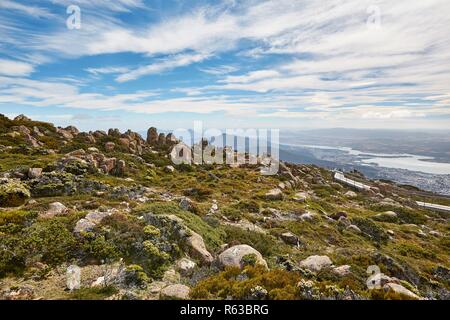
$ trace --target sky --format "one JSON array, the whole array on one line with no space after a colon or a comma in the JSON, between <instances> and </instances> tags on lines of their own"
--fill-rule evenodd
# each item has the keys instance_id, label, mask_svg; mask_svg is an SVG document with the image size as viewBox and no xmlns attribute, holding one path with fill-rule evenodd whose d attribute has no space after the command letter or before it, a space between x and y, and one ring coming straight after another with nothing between
<instances>
[{"instance_id":1,"label":"sky","mask_svg":"<svg viewBox=\"0 0 450 320\"><path fill-rule=\"evenodd\" d=\"M10 117L23 113L35 119L54 123L61 126L74 125L83 130L115 128L141 131L153 125L161 129L193 128L193 121L202 121L205 128L258 128L299 129L322 128L450 129L450 0L411 1L407 0L332 0L316 1L304 0L248 1L228 0L113 0L0 0L0 112Z\"/></svg>"}]
</instances>

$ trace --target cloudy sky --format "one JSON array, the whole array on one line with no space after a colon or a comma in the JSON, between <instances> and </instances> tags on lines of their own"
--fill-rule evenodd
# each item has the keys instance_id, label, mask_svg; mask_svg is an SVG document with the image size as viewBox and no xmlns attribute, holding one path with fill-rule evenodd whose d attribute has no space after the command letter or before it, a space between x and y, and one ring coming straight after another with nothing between
<instances>
[{"instance_id":1,"label":"cloudy sky","mask_svg":"<svg viewBox=\"0 0 450 320\"><path fill-rule=\"evenodd\" d=\"M153 125L163 129L191 128L194 120L203 120L206 127L227 128L235 127L294 128L341 127L366 128L450 128L450 1L446 0L326 0L322 1L296 0L263 1L259 0L113 0L0 0L0 112L9 116L24 113L34 118L62 125L74 124L85 130L114 127L141 130ZM77 6L80 10L80 21L77 15Z\"/></svg>"}]
</instances>

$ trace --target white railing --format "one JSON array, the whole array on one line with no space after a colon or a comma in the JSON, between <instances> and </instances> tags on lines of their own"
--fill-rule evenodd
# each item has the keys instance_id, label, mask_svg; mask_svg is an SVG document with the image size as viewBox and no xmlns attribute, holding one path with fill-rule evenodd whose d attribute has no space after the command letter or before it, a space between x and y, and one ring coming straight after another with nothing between
<instances>
[{"instance_id":1,"label":"white railing","mask_svg":"<svg viewBox=\"0 0 450 320\"><path fill-rule=\"evenodd\" d=\"M419 207L421 207L427 209L441 211L450 213L450 207L448 206L441 205L428 203L417 201L416 202Z\"/></svg>"},{"instance_id":2,"label":"white railing","mask_svg":"<svg viewBox=\"0 0 450 320\"><path fill-rule=\"evenodd\" d=\"M347 185L355 188L359 190L370 190L371 188L371 187L362 183L346 178L343 173L339 172L336 172L334 176L334 179Z\"/></svg>"}]
</instances>

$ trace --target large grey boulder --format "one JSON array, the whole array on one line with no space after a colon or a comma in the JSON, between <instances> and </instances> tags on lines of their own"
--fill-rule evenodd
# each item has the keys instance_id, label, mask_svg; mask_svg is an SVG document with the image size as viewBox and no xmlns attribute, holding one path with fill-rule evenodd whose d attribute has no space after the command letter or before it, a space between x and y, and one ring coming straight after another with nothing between
<instances>
[{"instance_id":1,"label":"large grey boulder","mask_svg":"<svg viewBox=\"0 0 450 320\"><path fill-rule=\"evenodd\" d=\"M313 255L315 256L310 256L300 262L300 266L303 268L307 269L314 272L317 272L325 268L331 267L333 264L329 257L327 256L323 256Z\"/></svg>"},{"instance_id":2,"label":"large grey boulder","mask_svg":"<svg viewBox=\"0 0 450 320\"><path fill-rule=\"evenodd\" d=\"M49 209L45 212L44 216L47 217L53 217L59 215L64 215L68 213L68 209L66 206L59 202L54 202L50 204L49 205Z\"/></svg>"},{"instance_id":3,"label":"large grey boulder","mask_svg":"<svg viewBox=\"0 0 450 320\"><path fill-rule=\"evenodd\" d=\"M419 300L421 298L420 297L411 291L402 286L402 285L394 283L388 283L384 285L383 289L388 292L392 292L398 295L400 295L405 297L409 299L415 300Z\"/></svg>"},{"instance_id":4,"label":"large grey boulder","mask_svg":"<svg viewBox=\"0 0 450 320\"><path fill-rule=\"evenodd\" d=\"M186 276L187 276L191 275L196 267L197 266L195 262L187 258L182 258L176 262L176 267L178 271L181 275Z\"/></svg>"},{"instance_id":5,"label":"large grey boulder","mask_svg":"<svg viewBox=\"0 0 450 320\"><path fill-rule=\"evenodd\" d=\"M242 259L246 256L250 255L254 255L256 258L256 264L261 265L268 269L267 263L259 252L255 249L248 245L237 245L230 248L226 250L219 255L219 261L223 267L243 267L243 263Z\"/></svg>"},{"instance_id":6,"label":"large grey boulder","mask_svg":"<svg viewBox=\"0 0 450 320\"><path fill-rule=\"evenodd\" d=\"M184 285L180 284L174 284L168 286L164 288L160 291L160 299L167 300L185 300L189 299L190 289L190 288Z\"/></svg>"},{"instance_id":7,"label":"large grey boulder","mask_svg":"<svg viewBox=\"0 0 450 320\"><path fill-rule=\"evenodd\" d=\"M209 251L207 249L203 239L200 235L190 230L189 229L190 234L191 234L187 240L187 243L190 248L190 252L191 256L201 260L201 262L205 264L209 264L213 261L213 257Z\"/></svg>"}]
</instances>

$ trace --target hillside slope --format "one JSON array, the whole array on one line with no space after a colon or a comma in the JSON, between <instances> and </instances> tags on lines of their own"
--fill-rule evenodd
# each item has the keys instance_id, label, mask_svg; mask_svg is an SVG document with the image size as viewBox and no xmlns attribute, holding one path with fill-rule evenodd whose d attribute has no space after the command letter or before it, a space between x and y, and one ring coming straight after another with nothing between
<instances>
[{"instance_id":1,"label":"hillside slope","mask_svg":"<svg viewBox=\"0 0 450 320\"><path fill-rule=\"evenodd\" d=\"M332 172L312 165L282 164L280 172L273 176L261 176L257 165L231 167L224 165L173 165L168 155L177 140L171 135L160 134L151 127L146 138L132 131L122 133L115 129L83 133L74 127L60 128L20 116L13 120L0 115L0 295L0 299L341 299L450 299L449 248L449 216L443 213L421 210L414 202L420 200L450 205L450 199L423 192L402 187L387 182L369 181L356 171L347 176L372 186L370 191L358 192L334 181Z\"/></svg>"}]
</instances>

